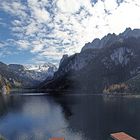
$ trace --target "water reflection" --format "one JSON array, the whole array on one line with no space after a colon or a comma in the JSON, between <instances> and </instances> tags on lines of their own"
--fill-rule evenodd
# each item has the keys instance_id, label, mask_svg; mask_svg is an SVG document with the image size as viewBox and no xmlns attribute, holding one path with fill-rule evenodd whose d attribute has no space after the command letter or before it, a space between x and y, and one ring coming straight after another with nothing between
<instances>
[{"instance_id":1,"label":"water reflection","mask_svg":"<svg viewBox=\"0 0 140 140\"><path fill-rule=\"evenodd\" d=\"M0 96L0 133L8 139L11 140L46 140L53 136L64 137L68 140L107 140L111 132L123 131L133 136L138 139L140 139L140 99L138 98L112 97L98 96L82 94L71 94L73 95L59 96L55 97L43 96Z\"/></svg>"},{"instance_id":2,"label":"water reflection","mask_svg":"<svg viewBox=\"0 0 140 140\"><path fill-rule=\"evenodd\" d=\"M21 96L23 97L15 96L10 96L4 97L6 96L1 96L0 99L0 133L8 139L11 140L41 140L46 140L53 136L64 137L68 140L86 140L80 132L81 131L75 132L73 132L73 131L69 126L68 120L65 117L64 113L65 108L62 108L61 104L56 103L51 97L43 96L41 97L37 96L31 97L25 96L27 97Z\"/></svg>"},{"instance_id":3,"label":"water reflection","mask_svg":"<svg viewBox=\"0 0 140 140\"><path fill-rule=\"evenodd\" d=\"M139 134L140 128L140 99L138 98L113 97L112 98L108 97L100 96L88 95L76 96L72 95L74 96L66 96L58 98L55 100L58 102L63 106L64 106L70 110L70 115L66 116L68 117L69 127L75 132L81 131L80 132L87 138L91 140L107 140L109 137L110 133L114 132L123 131L133 136L138 139L140 139L140 132Z\"/></svg>"}]
</instances>

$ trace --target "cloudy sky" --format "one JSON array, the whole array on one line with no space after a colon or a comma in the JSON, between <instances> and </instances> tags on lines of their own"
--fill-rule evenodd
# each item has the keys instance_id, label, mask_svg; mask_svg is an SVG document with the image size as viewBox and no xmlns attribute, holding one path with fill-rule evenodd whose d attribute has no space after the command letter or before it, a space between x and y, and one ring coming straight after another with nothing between
<instances>
[{"instance_id":1,"label":"cloudy sky","mask_svg":"<svg viewBox=\"0 0 140 140\"><path fill-rule=\"evenodd\" d=\"M115 32L117 34L125 30L126 27L136 28L140 28L140 0L0 0L0 61L8 63L20 63L25 64L36 63L51 62L57 65L63 54L68 54L70 55L74 53L79 52L85 43L90 42L95 38L100 38L109 33Z\"/></svg>"}]
</instances>

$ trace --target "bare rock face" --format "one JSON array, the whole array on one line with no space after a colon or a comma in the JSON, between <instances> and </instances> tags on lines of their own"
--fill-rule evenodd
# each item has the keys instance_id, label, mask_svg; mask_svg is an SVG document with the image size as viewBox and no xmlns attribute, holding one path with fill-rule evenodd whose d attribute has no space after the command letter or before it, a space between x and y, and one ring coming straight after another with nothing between
<instances>
[{"instance_id":1,"label":"bare rock face","mask_svg":"<svg viewBox=\"0 0 140 140\"><path fill-rule=\"evenodd\" d=\"M126 28L126 30L122 33L118 34L120 35L113 34L115 33L111 34L109 33L108 35L104 36L101 40L97 38L95 39L90 43L90 42L85 44L85 45L82 49L82 51L89 49L93 49L95 48L99 49L104 47L109 46L115 43L116 42L122 42L123 40L131 37L138 38L140 37L140 29L136 29L132 30L131 28Z\"/></svg>"},{"instance_id":2,"label":"bare rock face","mask_svg":"<svg viewBox=\"0 0 140 140\"><path fill-rule=\"evenodd\" d=\"M55 72L53 79L48 82L44 83L41 87L47 89L67 89L86 90L90 90L94 92L102 92L104 88L114 84L125 82L140 73L139 69L140 65L140 30L138 29L131 30L130 28L127 28L124 32L118 35L113 34L109 34L101 39L96 39L91 43L87 43L82 49L80 53L75 54L71 56L64 56L60 62L60 65L57 72Z\"/></svg>"}]
</instances>

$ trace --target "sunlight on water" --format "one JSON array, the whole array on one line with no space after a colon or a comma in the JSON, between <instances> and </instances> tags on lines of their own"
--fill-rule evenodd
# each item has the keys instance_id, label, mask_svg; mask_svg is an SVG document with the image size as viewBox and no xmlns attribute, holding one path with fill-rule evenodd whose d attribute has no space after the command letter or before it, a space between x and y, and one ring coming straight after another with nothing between
<instances>
[{"instance_id":1,"label":"sunlight on water","mask_svg":"<svg viewBox=\"0 0 140 140\"><path fill-rule=\"evenodd\" d=\"M55 97L45 96L20 96L16 95L5 96L7 95L0 96L0 134L7 138L7 140L47 140L51 137L63 137L67 140L107 140L110 135L110 133L114 132L123 131L133 136L138 139L140 136L139 132L140 128L140 98L132 97L128 96L128 97L99 96L88 94L81 95L77 94L73 95L73 94Z\"/></svg>"},{"instance_id":2,"label":"sunlight on water","mask_svg":"<svg viewBox=\"0 0 140 140\"><path fill-rule=\"evenodd\" d=\"M3 136L10 140L26 140L24 139L31 140L41 140L48 139L55 136L60 137L64 137L68 140L86 140L82 133L78 132L74 132L69 128L69 124L67 120L66 120L61 106L53 101L54 100L48 97L22 97L16 97L12 96L12 97L5 96L2 98L1 96L0 98L3 102L0 102L1 106L5 108L4 112L3 113L0 118L0 131Z\"/></svg>"}]
</instances>

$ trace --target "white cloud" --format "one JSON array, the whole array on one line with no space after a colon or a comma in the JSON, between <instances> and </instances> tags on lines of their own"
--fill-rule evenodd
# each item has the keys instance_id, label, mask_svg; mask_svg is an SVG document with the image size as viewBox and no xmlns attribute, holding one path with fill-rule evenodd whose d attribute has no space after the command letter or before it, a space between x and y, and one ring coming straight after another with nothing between
<instances>
[{"instance_id":1,"label":"white cloud","mask_svg":"<svg viewBox=\"0 0 140 140\"><path fill-rule=\"evenodd\" d=\"M36 23L34 22L36 21L33 21L27 25L26 28L25 35L29 36L32 35L30 36L34 35L34 33L38 32L38 27Z\"/></svg>"},{"instance_id":2,"label":"white cloud","mask_svg":"<svg viewBox=\"0 0 140 140\"><path fill-rule=\"evenodd\" d=\"M118 5L115 0L105 0L104 3L105 7L107 11L111 11L111 12L115 11L118 6Z\"/></svg>"},{"instance_id":3,"label":"white cloud","mask_svg":"<svg viewBox=\"0 0 140 140\"><path fill-rule=\"evenodd\" d=\"M75 53L80 51L84 44L91 41L95 38L99 37L100 38L110 32L111 33L115 32L117 34L123 31L127 27L136 28L140 28L140 0L98 0L95 4L91 4L91 0L52 0L52 2L45 0L27 0L26 4L21 2L17 0L9 1L11 0L6 0L0 2L0 8L4 11L15 17L11 22L12 23L11 30L13 34L18 40L13 43L21 49L28 49L32 53L36 53L38 61L43 61L46 59L52 61L57 61L61 58L64 53L71 54Z\"/></svg>"},{"instance_id":4,"label":"white cloud","mask_svg":"<svg viewBox=\"0 0 140 140\"><path fill-rule=\"evenodd\" d=\"M70 0L72 1L66 0L58 0L57 3L57 5L60 11L66 13L73 13L79 10L80 6L80 3L79 2L81 1L77 0Z\"/></svg>"},{"instance_id":5,"label":"white cloud","mask_svg":"<svg viewBox=\"0 0 140 140\"><path fill-rule=\"evenodd\" d=\"M39 22L43 22L43 23L48 21L49 17L49 13L44 9L34 9L34 13L37 21Z\"/></svg>"},{"instance_id":6,"label":"white cloud","mask_svg":"<svg viewBox=\"0 0 140 140\"><path fill-rule=\"evenodd\" d=\"M42 51L45 45L44 42L43 43L40 39L39 41L36 40L32 42L32 46L34 46L32 50L31 51L33 52L37 52Z\"/></svg>"},{"instance_id":7,"label":"white cloud","mask_svg":"<svg viewBox=\"0 0 140 140\"><path fill-rule=\"evenodd\" d=\"M19 48L21 49L28 49L30 45L30 43L26 40L19 40L15 42L17 43L16 44L21 47Z\"/></svg>"},{"instance_id":8,"label":"white cloud","mask_svg":"<svg viewBox=\"0 0 140 140\"><path fill-rule=\"evenodd\" d=\"M30 10L31 14L31 17L34 18L37 22L42 23L47 22L49 19L49 13L45 8L45 7L48 3L47 0L46 1L45 3L41 1L39 2L36 0L28 0L28 5L31 11Z\"/></svg>"},{"instance_id":9,"label":"white cloud","mask_svg":"<svg viewBox=\"0 0 140 140\"><path fill-rule=\"evenodd\" d=\"M27 17L27 15L25 11L26 10L26 6L25 6L21 3L18 1L12 1L12 2L8 0L4 0L6 1L1 1L0 5L0 9L4 10L4 11L16 16L17 16L22 19Z\"/></svg>"}]
</instances>

